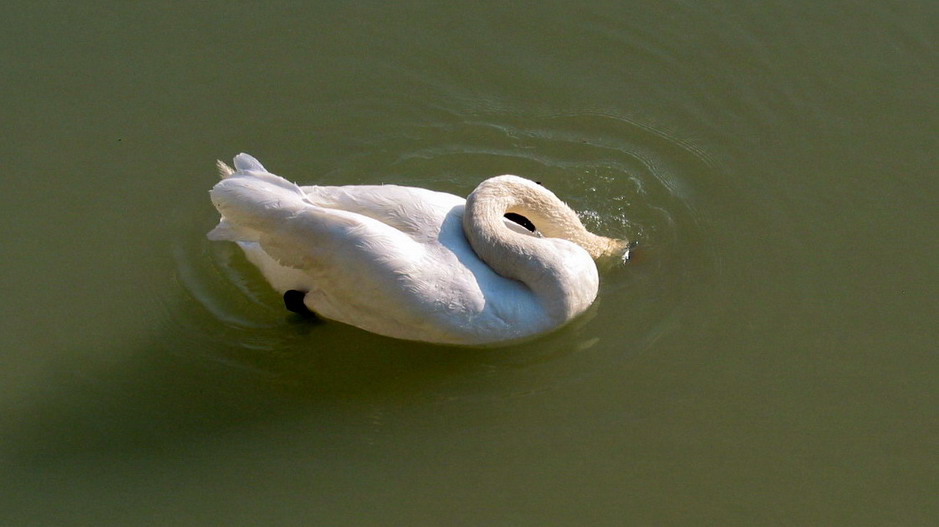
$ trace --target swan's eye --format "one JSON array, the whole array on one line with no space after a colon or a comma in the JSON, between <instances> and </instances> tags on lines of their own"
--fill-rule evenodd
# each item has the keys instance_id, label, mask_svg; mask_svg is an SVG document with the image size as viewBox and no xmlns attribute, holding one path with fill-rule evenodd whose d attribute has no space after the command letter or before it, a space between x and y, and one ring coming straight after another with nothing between
<instances>
[{"instance_id":1,"label":"swan's eye","mask_svg":"<svg viewBox=\"0 0 939 527\"><path fill-rule=\"evenodd\" d=\"M531 232L535 232L536 228L532 222L527 218L519 214L510 212L505 214L504 217L509 220L520 225Z\"/></svg>"}]
</instances>

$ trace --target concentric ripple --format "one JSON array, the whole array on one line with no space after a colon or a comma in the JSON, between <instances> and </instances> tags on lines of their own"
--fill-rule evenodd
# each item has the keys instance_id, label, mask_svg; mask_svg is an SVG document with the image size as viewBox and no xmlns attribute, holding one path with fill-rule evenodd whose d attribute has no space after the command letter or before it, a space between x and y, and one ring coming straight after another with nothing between
<instances>
[{"instance_id":1,"label":"concentric ripple","mask_svg":"<svg viewBox=\"0 0 939 527\"><path fill-rule=\"evenodd\" d=\"M586 226L594 232L637 242L632 260L624 265L615 262L602 265L600 298L595 306L575 322L551 335L506 349L468 351L392 341L337 323L308 324L285 312L280 300L234 245L207 241L204 235L216 221L214 212L207 203L199 226L186 234L176 253L181 284L204 314L190 329L223 348L221 360L246 360L263 369L285 369L280 373L294 377L304 370L295 361L313 360L306 374L338 383L335 369L357 377L376 360L401 376L395 361L410 354L459 355L464 357L447 363L464 374L446 377L449 383L479 382L501 372L526 372L527 383L515 378L514 391L525 394L606 367L609 362L636 354L674 327L684 304L718 267L718 257L706 243L708 220L698 212L693 177L713 170L707 156L697 148L655 128L604 112L522 114L518 113L449 111L438 108L429 111L434 117L417 122L400 122L355 139L361 148L333 159L330 172L305 180L270 164L271 171L304 184L363 184L392 183L425 187L465 196L484 178L509 172L541 182L578 211ZM323 374L324 362L335 370ZM371 351L349 353L364 347Z\"/></svg>"}]
</instances>

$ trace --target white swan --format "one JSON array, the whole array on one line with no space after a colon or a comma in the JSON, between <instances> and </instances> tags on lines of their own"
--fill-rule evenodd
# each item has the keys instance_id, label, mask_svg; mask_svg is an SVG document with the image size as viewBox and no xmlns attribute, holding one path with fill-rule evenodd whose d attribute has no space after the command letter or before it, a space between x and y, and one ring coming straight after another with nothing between
<instances>
[{"instance_id":1,"label":"white swan","mask_svg":"<svg viewBox=\"0 0 939 527\"><path fill-rule=\"evenodd\" d=\"M594 235L585 229L574 211L543 186L511 174L484 180L466 200L450 194L403 186L299 186L268 172L256 159L244 153L234 157L234 169L218 162L222 178L209 193L222 218L219 225L209 233L209 239L235 241L278 292L301 291L303 304L320 316L390 337L447 344L480 345L521 339L556 329L586 310L596 298L599 279L594 259L607 255L626 256L627 242ZM521 214L538 228L536 235L502 217L507 213Z\"/></svg>"}]
</instances>

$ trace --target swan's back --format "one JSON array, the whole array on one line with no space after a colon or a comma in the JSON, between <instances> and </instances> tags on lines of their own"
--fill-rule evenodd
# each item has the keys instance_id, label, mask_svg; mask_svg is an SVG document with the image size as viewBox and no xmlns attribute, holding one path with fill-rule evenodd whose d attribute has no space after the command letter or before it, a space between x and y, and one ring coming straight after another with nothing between
<instances>
[{"instance_id":1,"label":"swan's back","mask_svg":"<svg viewBox=\"0 0 939 527\"><path fill-rule=\"evenodd\" d=\"M500 276L476 255L463 234L463 198L423 189L395 186L300 187L267 172L256 160L238 158L235 169L214 187L210 195L223 218L209 238L236 241L276 290L298 289L307 292L303 302L318 315L396 338L454 344L483 344L522 338L549 330L555 325L545 317L543 305L523 283Z\"/></svg>"},{"instance_id":2,"label":"swan's back","mask_svg":"<svg viewBox=\"0 0 939 527\"><path fill-rule=\"evenodd\" d=\"M408 234L417 239L432 239L439 235L440 226L451 209L464 203L464 199L451 194L419 188L394 185L357 185L353 186L306 186L301 188L313 204L326 208L341 210L369 217Z\"/></svg>"}]
</instances>

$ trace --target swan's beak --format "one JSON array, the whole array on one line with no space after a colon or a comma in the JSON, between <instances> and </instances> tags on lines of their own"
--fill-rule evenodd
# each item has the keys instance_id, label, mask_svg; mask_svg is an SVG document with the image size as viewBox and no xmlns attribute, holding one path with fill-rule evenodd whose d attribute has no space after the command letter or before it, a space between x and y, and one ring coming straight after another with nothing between
<instances>
[{"instance_id":1,"label":"swan's beak","mask_svg":"<svg viewBox=\"0 0 939 527\"><path fill-rule=\"evenodd\" d=\"M638 245L638 241L634 241L630 242L626 242L624 251L622 257L622 261L625 265L631 258L632 254L632 250Z\"/></svg>"},{"instance_id":2,"label":"swan's beak","mask_svg":"<svg viewBox=\"0 0 939 527\"><path fill-rule=\"evenodd\" d=\"M631 242L626 242L626 250L623 251L623 264L628 263L632 259L633 255L633 250L640 244L636 240Z\"/></svg>"},{"instance_id":3,"label":"swan's beak","mask_svg":"<svg viewBox=\"0 0 939 527\"><path fill-rule=\"evenodd\" d=\"M594 258L614 258L624 264L629 261L632 255L632 250L637 244L637 242L631 242L627 240L608 238L606 238L606 248Z\"/></svg>"},{"instance_id":4,"label":"swan's beak","mask_svg":"<svg viewBox=\"0 0 939 527\"><path fill-rule=\"evenodd\" d=\"M582 245L594 259L598 261L602 259L608 262L614 259L618 260L624 263L630 259L631 251L637 244L627 240L610 238L601 236L593 235L588 232L587 242L593 242Z\"/></svg>"}]
</instances>

